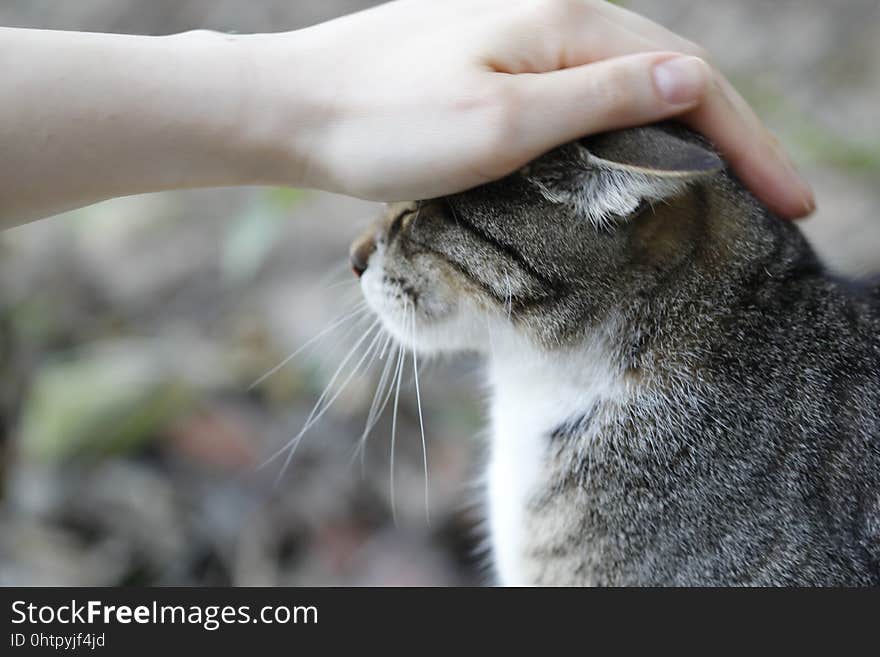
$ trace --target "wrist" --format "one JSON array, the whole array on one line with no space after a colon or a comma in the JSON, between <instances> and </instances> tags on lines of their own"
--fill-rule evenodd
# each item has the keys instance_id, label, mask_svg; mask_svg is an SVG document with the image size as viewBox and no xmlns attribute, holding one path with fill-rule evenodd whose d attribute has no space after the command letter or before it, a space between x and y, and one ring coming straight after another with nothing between
<instances>
[{"instance_id":1,"label":"wrist","mask_svg":"<svg viewBox=\"0 0 880 657\"><path fill-rule=\"evenodd\" d=\"M174 74L187 81L185 94L175 111L176 120L180 125L180 146L204 157L201 167L191 173L201 179L191 181L192 186L213 185L219 186L234 185L267 184L265 171L269 168L270 151L265 122L260 115L263 101L256 98L257 76L248 35L232 35L206 30L196 30L157 38L167 42L169 52L174 52L179 66L186 70Z\"/></svg>"},{"instance_id":2,"label":"wrist","mask_svg":"<svg viewBox=\"0 0 880 657\"><path fill-rule=\"evenodd\" d=\"M333 90L326 87L327 76L322 73L322 64L328 59L310 29L284 33L245 35L230 37L228 54L234 58L236 65L229 64L238 81L234 86L237 97L229 130L234 136L231 146L241 164L246 184L322 187L325 177L317 158L324 134L333 120Z\"/></svg>"}]
</instances>

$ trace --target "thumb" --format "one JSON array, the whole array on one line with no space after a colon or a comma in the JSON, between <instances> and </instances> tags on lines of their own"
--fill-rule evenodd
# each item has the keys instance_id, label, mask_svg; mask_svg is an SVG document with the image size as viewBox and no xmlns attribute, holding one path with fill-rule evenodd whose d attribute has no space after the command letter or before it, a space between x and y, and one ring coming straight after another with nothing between
<instances>
[{"instance_id":1,"label":"thumb","mask_svg":"<svg viewBox=\"0 0 880 657\"><path fill-rule=\"evenodd\" d=\"M622 56L576 67L538 74L517 75L513 83L522 108L528 115L551 117L547 120L533 122L519 134L521 148L536 156L558 145L589 134L658 121L691 110L699 103L709 84L711 73L709 66L699 58L671 53L654 52Z\"/></svg>"}]
</instances>

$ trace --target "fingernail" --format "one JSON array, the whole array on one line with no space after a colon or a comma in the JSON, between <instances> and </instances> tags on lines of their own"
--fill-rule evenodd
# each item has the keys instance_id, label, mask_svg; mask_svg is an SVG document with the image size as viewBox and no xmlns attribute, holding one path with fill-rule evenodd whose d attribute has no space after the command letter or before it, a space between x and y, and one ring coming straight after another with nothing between
<instances>
[{"instance_id":1,"label":"fingernail","mask_svg":"<svg viewBox=\"0 0 880 657\"><path fill-rule=\"evenodd\" d=\"M798 180L800 184L800 191L803 208L803 216L807 216L813 213L816 209L816 201L810 186L803 177L798 174Z\"/></svg>"},{"instance_id":2,"label":"fingernail","mask_svg":"<svg viewBox=\"0 0 880 657\"><path fill-rule=\"evenodd\" d=\"M805 194L803 202L804 204L804 216L807 216L813 214L817 208L815 199L812 193L809 189Z\"/></svg>"},{"instance_id":3,"label":"fingernail","mask_svg":"<svg viewBox=\"0 0 880 657\"><path fill-rule=\"evenodd\" d=\"M811 214L815 211L816 207L815 199L810 185L800 172L794 162L788 154L781 150L782 159L787 170L792 184L799 189L803 210L803 216Z\"/></svg>"},{"instance_id":4,"label":"fingernail","mask_svg":"<svg viewBox=\"0 0 880 657\"><path fill-rule=\"evenodd\" d=\"M699 99L705 87L707 77L705 64L700 58L685 56L664 60L653 67L653 80L658 93L663 100L669 104L678 105L691 103Z\"/></svg>"}]
</instances>

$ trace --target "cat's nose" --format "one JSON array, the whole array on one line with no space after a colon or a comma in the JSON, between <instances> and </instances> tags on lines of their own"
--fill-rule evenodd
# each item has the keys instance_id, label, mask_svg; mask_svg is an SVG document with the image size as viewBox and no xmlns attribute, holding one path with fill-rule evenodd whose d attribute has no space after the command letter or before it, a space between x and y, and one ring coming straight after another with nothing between
<instances>
[{"instance_id":1,"label":"cat's nose","mask_svg":"<svg viewBox=\"0 0 880 657\"><path fill-rule=\"evenodd\" d=\"M370 255L375 251L376 247L375 235L374 231L369 231L360 237L351 245L349 253L350 262L353 272L360 278L367 268Z\"/></svg>"}]
</instances>

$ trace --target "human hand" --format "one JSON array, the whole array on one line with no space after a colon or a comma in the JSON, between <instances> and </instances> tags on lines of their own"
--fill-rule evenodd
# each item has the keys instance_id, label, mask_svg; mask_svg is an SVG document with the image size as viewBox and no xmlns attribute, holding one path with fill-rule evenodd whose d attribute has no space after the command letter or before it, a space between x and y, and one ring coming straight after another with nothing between
<instances>
[{"instance_id":1,"label":"human hand","mask_svg":"<svg viewBox=\"0 0 880 657\"><path fill-rule=\"evenodd\" d=\"M457 192L506 175L551 148L584 135L676 116L712 140L745 184L778 215L795 219L813 211L813 196L778 143L724 77L707 63L702 49L642 17L599 0L400 0L298 31L278 34L228 35L201 31L158 37L0 28L0 98L0 139L6 156L0 163L0 228L116 196L181 188L265 184L308 186L376 200L414 200Z\"/></svg>"},{"instance_id":2,"label":"human hand","mask_svg":"<svg viewBox=\"0 0 880 657\"><path fill-rule=\"evenodd\" d=\"M263 36L250 41L258 79L262 81L262 120L271 128L266 134L288 134L270 168L275 184L302 184L370 199L389 201L432 197L459 191L506 175L547 150L583 135L675 117L711 139L745 184L776 213L789 219L804 216L814 209L813 193L796 171L780 145L723 75L709 64L704 49L633 13L600 0L445 0L399 0L293 33Z\"/></svg>"}]
</instances>

